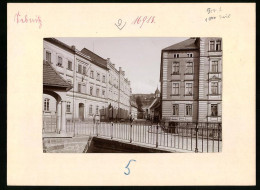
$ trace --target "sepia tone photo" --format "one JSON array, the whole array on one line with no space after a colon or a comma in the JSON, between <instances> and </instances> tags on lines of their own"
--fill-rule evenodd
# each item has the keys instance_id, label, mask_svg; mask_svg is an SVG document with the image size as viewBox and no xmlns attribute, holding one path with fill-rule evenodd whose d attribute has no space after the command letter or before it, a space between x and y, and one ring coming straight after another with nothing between
<instances>
[{"instance_id":1,"label":"sepia tone photo","mask_svg":"<svg viewBox=\"0 0 260 190\"><path fill-rule=\"evenodd\" d=\"M43 87L42 126L43 152L48 153L195 153L222 152L222 37L210 37L172 38L43 38Z\"/></svg>"}]
</instances>

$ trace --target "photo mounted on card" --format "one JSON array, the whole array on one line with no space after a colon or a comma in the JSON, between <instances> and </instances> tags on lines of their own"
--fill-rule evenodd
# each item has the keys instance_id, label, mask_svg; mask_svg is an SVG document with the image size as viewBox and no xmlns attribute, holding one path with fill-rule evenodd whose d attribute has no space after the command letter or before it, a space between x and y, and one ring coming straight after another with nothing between
<instances>
[{"instance_id":1,"label":"photo mounted on card","mask_svg":"<svg viewBox=\"0 0 260 190\"><path fill-rule=\"evenodd\" d=\"M78 4L26 3L8 3L8 10L8 129L8 147L7 184L12 185L56 185L60 186L131 185L255 185L255 119L254 114L255 74L255 3L187 3L119 4L86 3Z\"/></svg>"},{"instance_id":2,"label":"photo mounted on card","mask_svg":"<svg viewBox=\"0 0 260 190\"><path fill-rule=\"evenodd\" d=\"M220 152L222 147L222 127L221 123L222 103L222 39L214 37L166 38L116 38L43 38L43 45L43 134L43 152L56 153L60 152L71 153L124 153L191 152ZM110 57L104 58L99 53ZM134 71L139 67L138 71Z\"/></svg>"}]
</instances>

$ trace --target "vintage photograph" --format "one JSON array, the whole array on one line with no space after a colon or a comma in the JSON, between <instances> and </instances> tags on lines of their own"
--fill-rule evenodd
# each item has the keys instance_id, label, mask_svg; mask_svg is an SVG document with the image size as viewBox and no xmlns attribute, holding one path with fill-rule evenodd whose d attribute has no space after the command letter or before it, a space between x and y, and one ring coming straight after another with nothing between
<instances>
[{"instance_id":1,"label":"vintage photograph","mask_svg":"<svg viewBox=\"0 0 260 190\"><path fill-rule=\"evenodd\" d=\"M116 38L68 38L43 38L43 85L42 108L42 140L44 153L209 153L222 152L222 55L223 43L221 37L178 37L136 38L132 37Z\"/></svg>"}]
</instances>

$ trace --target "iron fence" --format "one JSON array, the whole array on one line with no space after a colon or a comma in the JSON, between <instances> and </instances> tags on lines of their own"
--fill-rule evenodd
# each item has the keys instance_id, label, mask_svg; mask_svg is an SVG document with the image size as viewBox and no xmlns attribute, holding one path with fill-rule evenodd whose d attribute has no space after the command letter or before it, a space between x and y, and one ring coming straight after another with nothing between
<instances>
[{"instance_id":1,"label":"iron fence","mask_svg":"<svg viewBox=\"0 0 260 190\"><path fill-rule=\"evenodd\" d=\"M86 135L108 137L112 139L116 139L132 143L132 142L142 144L151 145L156 147L173 148L191 151L200 152L220 152L222 149L222 127L221 123L199 123L185 122L177 123L173 126L167 127L163 124L141 123L143 124L133 123L109 123L107 122L95 123L87 121L69 122L67 120L67 132L73 132L76 136L81 135Z\"/></svg>"}]
</instances>

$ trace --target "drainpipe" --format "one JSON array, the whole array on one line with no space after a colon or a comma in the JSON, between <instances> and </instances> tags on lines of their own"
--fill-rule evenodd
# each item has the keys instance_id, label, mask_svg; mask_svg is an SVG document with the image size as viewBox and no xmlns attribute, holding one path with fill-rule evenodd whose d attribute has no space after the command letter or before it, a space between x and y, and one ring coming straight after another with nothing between
<instances>
[{"instance_id":1,"label":"drainpipe","mask_svg":"<svg viewBox=\"0 0 260 190\"><path fill-rule=\"evenodd\" d=\"M76 53L74 49L74 63L73 78L73 118L74 132L73 136L75 136L76 131L75 130L75 93L74 95L75 91L75 87L76 73L76 67L77 69L76 64Z\"/></svg>"}]
</instances>

